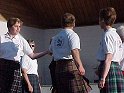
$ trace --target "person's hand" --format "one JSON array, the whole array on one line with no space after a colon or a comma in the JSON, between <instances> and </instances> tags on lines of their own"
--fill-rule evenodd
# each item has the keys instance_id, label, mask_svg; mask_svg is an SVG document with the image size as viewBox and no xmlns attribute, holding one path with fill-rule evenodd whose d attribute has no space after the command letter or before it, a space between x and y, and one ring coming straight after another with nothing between
<instances>
[{"instance_id":1,"label":"person's hand","mask_svg":"<svg viewBox=\"0 0 124 93\"><path fill-rule=\"evenodd\" d=\"M48 50L44 51L48 54L50 54L50 51Z\"/></svg>"},{"instance_id":2,"label":"person's hand","mask_svg":"<svg viewBox=\"0 0 124 93\"><path fill-rule=\"evenodd\" d=\"M33 88L30 84L28 87L30 93L33 93Z\"/></svg>"},{"instance_id":3,"label":"person's hand","mask_svg":"<svg viewBox=\"0 0 124 93\"><path fill-rule=\"evenodd\" d=\"M105 80L103 79L101 79L98 84L99 89L100 88L103 88L105 84Z\"/></svg>"},{"instance_id":4,"label":"person's hand","mask_svg":"<svg viewBox=\"0 0 124 93\"><path fill-rule=\"evenodd\" d=\"M85 68L84 70L83 66L79 66L78 68L80 76L81 75L85 75Z\"/></svg>"},{"instance_id":5,"label":"person's hand","mask_svg":"<svg viewBox=\"0 0 124 93\"><path fill-rule=\"evenodd\" d=\"M52 55L51 51L50 50L46 50L46 51L48 55Z\"/></svg>"}]
</instances>

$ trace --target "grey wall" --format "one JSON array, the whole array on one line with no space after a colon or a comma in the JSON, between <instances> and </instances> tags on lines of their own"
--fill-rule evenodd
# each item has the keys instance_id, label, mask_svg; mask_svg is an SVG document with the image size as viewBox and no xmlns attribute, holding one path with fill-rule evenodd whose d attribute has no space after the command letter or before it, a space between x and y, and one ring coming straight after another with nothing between
<instances>
[{"instance_id":1,"label":"grey wall","mask_svg":"<svg viewBox=\"0 0 124 93\"><path fill-rule=\"evenodd\" d=\"M99 40L101 36L102 31L98 25L93 26L77 27L73 30L79 35L81 42L81 50L80 52L82 61L86 70L86 75L91 82L92 82L96 79L98 79L94 72L96 67L97 67L99 63L98 63L96 59L96 55L99 43ZM24 38L27 39L31 38L31 39L35 40L36 44L36 50L34 51L43 51L49 48L49 42L51 38L52 37L59 32L60 29L45 29L47 30L38 29L30 27L23 26L21 33ZM51 83L50 75L48 67L50 63L51 59L52 58L48 55L38 59L39 68L38 71L40 76L40 80L42 83L42 85L50 85ZM7 31L6 27L6 23L4 22L0 22L0 26L1 30L0 34L6 33ZM116 24L115 27L117 27L122 24Z\"/></svg>"}]
</instances>

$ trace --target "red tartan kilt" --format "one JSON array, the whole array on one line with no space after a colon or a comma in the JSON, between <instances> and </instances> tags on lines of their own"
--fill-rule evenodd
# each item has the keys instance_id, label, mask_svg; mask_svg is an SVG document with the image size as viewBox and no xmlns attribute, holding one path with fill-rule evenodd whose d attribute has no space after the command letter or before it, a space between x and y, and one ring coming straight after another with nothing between
<instances>
[{"instance_id":1,"label":"red tartan kilt","mask_svg":"<svg viewBox=\"0 0 124 93\"><path fill-rule=\"evenodd\" d=\"M122 71L123 77L124 75L124 71Z\"/></svg>"},{"instance_id":2,"label":"red tartan kilt","mask_svg":"<svg viewBox=\"0 0 124 93\"><path fill-rule=\"evenodd\" d=\"M66 61L66 60L64 61L57 61L56 64L56 72L55 70L56 78L56 84L58 92L59 93L88 93L87 90L87 86L86 88L85 83L83 79L83 76L79 75L79 72L75 64L72 60Z\"/></svg>"}]
</instances>

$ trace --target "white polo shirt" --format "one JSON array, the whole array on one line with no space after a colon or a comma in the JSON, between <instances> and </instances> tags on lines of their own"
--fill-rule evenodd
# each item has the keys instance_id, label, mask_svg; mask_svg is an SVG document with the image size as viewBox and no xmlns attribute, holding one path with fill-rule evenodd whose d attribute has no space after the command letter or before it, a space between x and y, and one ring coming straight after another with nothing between
<instances>
[{"instance_id":1,"label":"white polo shirt","mask_svg":"<svg viewBox=\"0 0 124 93\"><path fill-rule=\"evenodd\" d=\"M52 38L52 40L49 50L50 48L50 50L53 54L54 60L56 61L60 59L72 59L71 49L72 50L78 48L76 49L80 49L80 40L78 35L71 29L62 29L62 31L58 34Z\"/></svg>"},{"instance_id":2,"label":"white polo shirt","mask_svg":"<svg viewBox=\"0 0 124 93\"><path fill-rule=\"evenodd\" d=\"M37 73L38 68L37 59L32 60L29 56L25 55L22 57L21 67L27 69L27 72L25 73L29 74L33 74L38 75L38 71Z\"/></svg>"},{"instance_id":3,"label":"white polo shirt","mask_svg":"<svg viewBox=\"0 0 124 93\"><path fill-rule=\"evenodd\" d=\"M124 42L122 45L123 49L122 53L122 57L120 65L122 70L124 71Z\"/></svg>"},{"instance_id":4,"label":"white polo shirt","mask_svg":"<svg viewBox=\"0 0 124 93\"><path fill-rule=\"evenodd\" d=\"M21 35L17 35L13 38L7 33L5 34L0 36L0 58L2 58L10 60L19 61L19 63L21 58L20 55L21 57L23 53L27 54L28 55L32 53L33 53L33 52L28 43Z\"/></svg>"},{"instance_id":5,"label":"white polo shirt","mask_svg":"<svg viewBox=\"0 0 124 93\"><path fill-rule=\"evenodd\" d=\"M121 50L122 52L122 42L119 35L117 34L116 29L112 28L109 29L103 33L103 36L101 40L99 50L97 56L97 60L101 61L105 60L105 55L108 53L114 54L113 55L112 61L119 62L120 62L120 59L122 54Z\"/></svg>"}]
</instances>

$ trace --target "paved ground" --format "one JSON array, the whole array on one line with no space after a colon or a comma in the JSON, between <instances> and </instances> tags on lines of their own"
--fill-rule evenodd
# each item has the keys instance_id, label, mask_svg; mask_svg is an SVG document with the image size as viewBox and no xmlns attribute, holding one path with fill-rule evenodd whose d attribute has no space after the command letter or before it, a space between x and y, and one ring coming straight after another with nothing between
<instances>
[{"instance_id":1,"label":"paved ground","mask_svg":"<svg viewBox=\"0 0 124 93\"><path fill-rule=\"evenodd\" d=\"M98 84L91 84L92 88L92 91L89 93L100 93L98 88L97 85ZM51 93L50 88L50 86L42 86L42 93Z\"/></svg>"}]
</instances>

